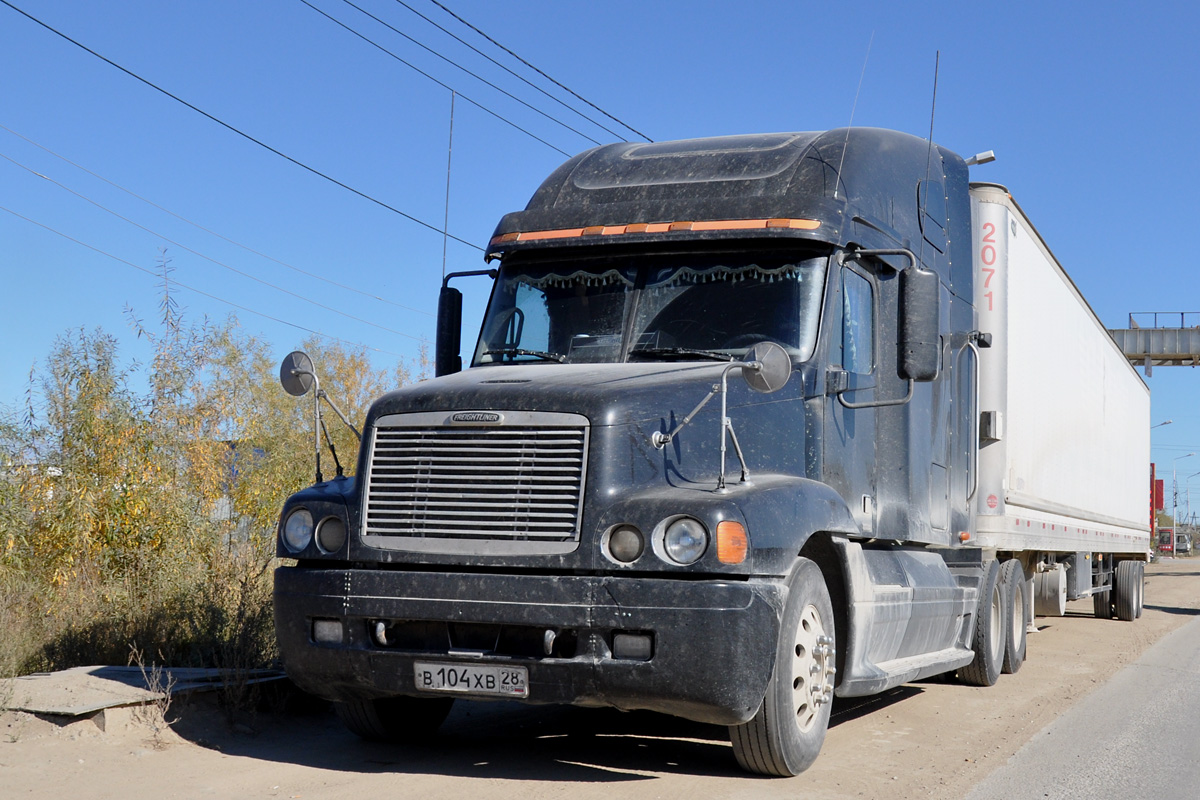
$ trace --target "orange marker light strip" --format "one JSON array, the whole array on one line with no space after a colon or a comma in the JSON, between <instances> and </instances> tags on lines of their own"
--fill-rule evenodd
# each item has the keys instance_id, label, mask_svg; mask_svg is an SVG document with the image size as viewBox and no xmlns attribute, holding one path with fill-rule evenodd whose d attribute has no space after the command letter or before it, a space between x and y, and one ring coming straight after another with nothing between
<instances>
[{"instance_id":1,"label":"orange marker light strip","mask_svg":"<svg viewBox=\"0 0 1200 800\"><path fill-rule=\"evenodd\" d=\"M492 246L512 243L642 233L662 233L682 231L723 231L772 229L817 230L821 224L819 220L774 218L768 219L690 221L678 221L662 223L634 223L623 225L598 225L589 227L513 233L507 233L493 238L490 242Z\"/></svg>"},{"instance_id":2,"label":"orange marker light strip","mask_svg":"<svg viewBox=\"0 0 1200 800\"><path fill-rule=\"evenodd\" d=\"M744 527L741 523L730 520L719 522L716 531L717 553L719 562L726 564L739 564L744 562L748 555L748 538Z\"/></svg>"}]
</instances>

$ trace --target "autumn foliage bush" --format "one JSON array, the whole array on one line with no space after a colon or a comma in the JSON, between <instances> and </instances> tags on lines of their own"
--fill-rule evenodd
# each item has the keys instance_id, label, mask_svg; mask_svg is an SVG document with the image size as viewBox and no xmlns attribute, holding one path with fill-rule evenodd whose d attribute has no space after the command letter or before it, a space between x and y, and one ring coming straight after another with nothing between
<instances>
[{"instance_id":1,"label":"autumn foliage bush","mask_svg":"<svg viewBox=\"0 0 1200 800\"><path fill-rule=\"evenodd\" d=\"M277 380L280 354L241 330L236 322L185 325L168 298L154 331L132 318L133 328L153 346L149 364L122 363L116 339L101 331L73 331L60 337L48 359L31 374L23 405L4 409L0 427L0 676L92 664L126 664L132 651L171 666L210 666L236 672L271 665L276 657L272 625L271 588L278 511L285 497L313 480L312 403L285 395ZM313 358L325 388L352 420L361 420L372 399L410 379L409 366L400 362L392 373L374 369L363 350L311 340L303 345ZM327 427L348 474L353 472L359 442L338 422Z\"/></svg>"}]
</instances>

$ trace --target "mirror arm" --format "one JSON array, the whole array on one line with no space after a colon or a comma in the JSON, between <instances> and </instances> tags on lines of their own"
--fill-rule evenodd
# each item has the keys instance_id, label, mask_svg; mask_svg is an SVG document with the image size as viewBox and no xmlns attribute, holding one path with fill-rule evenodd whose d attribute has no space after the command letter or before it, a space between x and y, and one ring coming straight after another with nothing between
<instances>
[{"instance_id":1,"label":"mirror arm","mask_svg":"<svg viewBox=\"0 0 1200 800\"><path fill-rule=\"evenodd\" d=\"M731 370L737 368L746 369L757 372L762 369L762 363L757 361L751 362L733 362L726 366L722 372L721 383L714 384L709 392L691 412L683 418L675 428L666 433L655 431L650 438L652 445L657 449L662 449L669 444L703 407L717 394L722 394L724 403L724 395L726 388L726 377ZM722 413L722 419L725 419L725 409L723 404Z\"/></svg>"},{"instance_id":2,"label":"mirror arm","mask_svg":"<svg viewBox=\"0 0 1200 800\"><path fill-rule=\"evenodd\" d=\"M886 248L882 249L853 249L839 253L839 265L843 263L847 256L851 259L856 260L863 257L877 257L889 255L896 255L906 257L910 267L917 267L917 259L913 251L907 248ZM881 262L890 268L895 269L885 262Z\"/></svg>"},{"instance_id":3,"label":"mirror arm","mask_svg":"<svg viewBox=\"0 0 1200 800\"><path fill-rule=\"evenodd\" d=\"M318 396L326 402L333 410L341 420L355 435L359 442L363 439L359 430L353 425L350 422L337 405L330 399L325 391L318 388Z\"/></svg>"},{"instance_id":4,"label":"mirror arm","mask_svg":"<svg viewBox=\"0 0 1200 800\"><path fill-rule=\"evenodd\" d=\"M724 367L721 374L720 382L713 385L709 392L692 411L669 432L654 431L649 440L656 449L664 449L709 401L719 393L721 397L720 423L721 427L720 456L720 468L716 492L726 492L725 469L727 446L727 439L732 439L734 449L741 466L741 482L746 483L749 479L748 467L727 411L728 374L735 369L759 373L765 367L761 361L733 362Z\"/></svg>"},{"instance_id":5,"label":"mirror arm","mask_svg":"<svg viewBox=\"0 0 1200 800\"><path fill-rule=\"evenodd\" d=\"M455 272L445 275L442 282L443 288L448 286L449 281L453 278L479 276L486 275L494 279L498 276L498 270L494 269L488 269L486 270L479 270Z\"/></svg>"},{"instance_id":6,"label":"mirror arm","mask_svg":"<svg viewBox=\"0 0 1200 800\"><path fill-rule=\"evenodd\" d=\"M324 434L327 445L330 450L335 465L337 478L342 478L344 475L344 471L336 452L336 448L333 441L328 432L326 425L322 418L320 427Z\"/></svg>"},{"instance_id":7,"label":"mirror arm","mask_svg":"<svg viewBox=\"0 0 1200 800\"><path fill-rule=\"evenodd\" d=\"M312 379L315 390L314 399L314 451L316 470L315 483L319 484L323 482L320 453L321 446L320 439L322 422L320 411L320 396L324 393L321 389L318 376L312 371L292 368L291 375L309 375Z\"/></svg>"},{"instance_id":8,"label":"mirror arm","mask_svg":"<svg viewBox=\"0 0 1200 800\"><path fill-rule=\"evenodd\" d=\"M444 276L438 299L435 350L435 375L439 376L457 373L462 369L461 357L462 293L448 285L453 278L487 275L494 280L498 277L498 271L494 269L465 271L449 273Z\"/></svg>"},{"instance_id":9,"label":"mirror arm","mask_svg":"<svg viewBox=\"0 0 1200 800\"><path fill-rule=\"evenodd\" d=\"M717 394L721 392L721 384L714 384L711 390L697 406L677 424L674 429L666 433L655 431L650 438L652 445L657 449L662 449L671 442L702 408Z\"/></svg>"}]
</instances>

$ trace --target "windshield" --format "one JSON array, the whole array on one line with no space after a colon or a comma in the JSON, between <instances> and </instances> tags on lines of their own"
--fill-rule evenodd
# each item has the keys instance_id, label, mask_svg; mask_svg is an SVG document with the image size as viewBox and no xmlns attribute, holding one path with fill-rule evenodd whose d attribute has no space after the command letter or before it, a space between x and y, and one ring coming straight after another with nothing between
<instances>
[{"instance_id":1,"label":"windshield","mask_svg":"<svg viewBox=\"0 0 1200 800\"><path fill-rule=\"evenodd\" d=\"M654 358L738 358L755 342L770 340L782 344L797 362L810 358L816 338L827 258L821 256L741 253L644 255L552 262L505 263L496 282L474 358L474 365L541 361L567 363L607 363Z\"/></svg>"}]
</instances>

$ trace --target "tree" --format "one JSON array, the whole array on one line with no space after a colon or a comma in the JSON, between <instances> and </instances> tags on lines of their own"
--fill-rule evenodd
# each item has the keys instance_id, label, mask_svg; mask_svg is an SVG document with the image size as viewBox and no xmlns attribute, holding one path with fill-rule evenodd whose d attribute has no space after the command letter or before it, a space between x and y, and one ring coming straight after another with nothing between
<instances>
[{"instance_id":1,"label":"tree","mask_svg":"<svg viewBox=\"0 0 1200 800\"><path fill-rule=\"evenodd\" d=\"M272 652L270 574L279 509L286 496L312 482L312 402L287 396L277 381L278 357L263 341L244 332L233 317L218 325L186 324L170 298L166 257L161 323L152 329L130 314L135 330L152 343L153 355L147 367L120 362L116 339L102 331L74 331L59 338L41 370L32 374L24 409L0 416L0 596L27 598L28 616L21 629L42 631L42 656L24 662L42 668L120 661L131 645L147 653L164 652L198 663L241 669L263 665ZM400 362L392 372L373 368L365 350L314 340L305 342L321 376L322 386L359 427L373 399L408 380L410 365ZM328 429L347 474L355 470L359 441L336 419ZM0 665L8 660L0 642Z\"/></svg>"}]
</instances>

